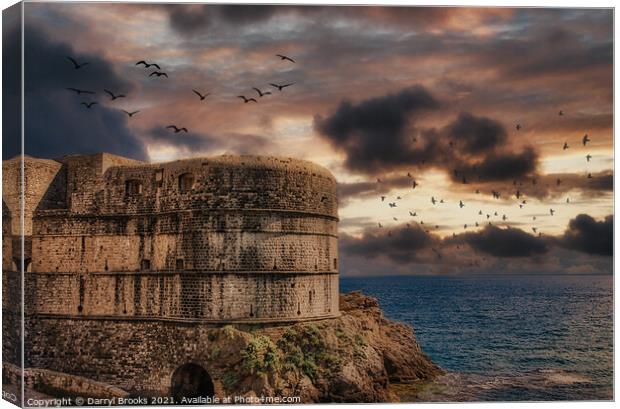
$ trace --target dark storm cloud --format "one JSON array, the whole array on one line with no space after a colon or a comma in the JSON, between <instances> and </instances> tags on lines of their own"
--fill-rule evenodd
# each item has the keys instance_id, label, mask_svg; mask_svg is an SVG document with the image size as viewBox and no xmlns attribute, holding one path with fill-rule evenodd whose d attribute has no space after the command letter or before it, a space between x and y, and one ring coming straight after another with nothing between
<instances>
[{"instance_id":1,"label":"dark storm cloud","mask_svg":"<svg viewBox=\"0 0 620 409\"><path fill-rule=\"evenodd\" d=\"M132 89L132 84L122 79L114 70L111 64L98 55L77 53L67 44L50 41L44 33L36 28L28 27L25 34L25 153L33 156L51 158L65 155L68 148L73 153L93 153L103 151L143 160L147 156L142 144L128 128L126 115L120 111L104 106L103 89L107 88L119 93L129 93ZM80 96L65 89L69 87L95 91L98 95ZM76 71L66 57L71 56L80 62L89 61L89 65ZM79 103L93 101L98 98L99 104L87 109ZM11 150L3 152L5 158L15 155L17 152ZM14 38L19 35L18 31L11 34Z\"/></svg>"},{"instance_id":2,"label":"dark storm cloud","mask_svg":"<svg viewBox=\"0 0 620 409\"><path fill-rule=\"evenodd\" d=\"M376 181L370 182L362 181L364 182L338 183L338 195L340 206L352 197L362 198L374 195L378 197L382 194L386 194L393 189L403 188L412 186L413 179L406 176L399 177L394 177L382 178L380 183Z\"/></svg>"},{"instance_id":3,"label":"dark storm cloud","mask_svg":"<svg viewBox=\"0 0 620 409\"><path fill-rule=\"evenodd\" d=\"M422 230L417 224L410 227L401 227L393 230L389 233L375 229L367 229L362 238L358 238L344 234L339 241L339 249L347 255L360 256L369 259L384 257L398 263L405 263L416 261L420 255L419 253L429 248L438 239Z\"/></svg>"},{"instance_id":4,"label":"dark storm cloud","mask_svg":"<svg viewBox=\"0 0 620 409\"><path fill-rule=\"evenodd\" d=\"M608 215L603 221L598 221L586 214L580 214L569 222L568 228L563 235L557 239L559 245L568 249L575 250L589 254L607 256L613 256L613 215Z\"/></svg>"},{"instance_id":5,"label":"dark storm cloud","mask_svg":"<svg viewBox=\"0 0 620 409\"><path fill-rule=\"evenodd\" d=\"M481 161L465 162L455 166L459 172L459 176L463 174L472 181L501 181L521 178L536 173L538 162L538 155L533 147L526 147L520 152L516 153L507 151L499 152L492 152L485 155ZM459 180L460 176L455 179Z\"/></svg>"},{"instance_id":6,"label":"dark storm cloud","mask_svg":"<svg viewBox=\"0 0 620 409\"><path fill-rule=\"evenodd\" d=\"M413 149L408 131L411 121L421 112L439 108L439 103L427 90L420 86L413 86L396 93L368 99L356 104L349 101L343 101L332 115L325 118L317 116L314 123L315 128L339 150L345 151L347 155L345 164L350 169L368 173L390 166L397 166L411 163L422 159L428 153L423 149Z\"/></svg>"},{"instance_id":7,"label":"dark storm cloud","mask_svg":"<svg viewBox=\"0 0 620 409\"><path fill-rule=\"evenodd\" d=\"M506 228L501 228L491 225L487 225L484 229L477 232L461 234L450 240L467 243L474 249L496 257L529 257L541 255L546 253L550 250L548 244L541 238L533 236L520 229L510 227Z\"/></svg>"},{"instance_id":8,"label":"dark storm cloud","mask_svg":"<svg viewBox=\"0 0 620 409\"><path fill-rule=\"evenodd\" d=\"M498 146L506 142L507 134L503 126L498 122L486 117L478 117L466 112L462 112L454 122L448 126L447 133L449 138L456 141L461 151L468 153L475 154L491 150Z\"/></svg>"}]
</instances>

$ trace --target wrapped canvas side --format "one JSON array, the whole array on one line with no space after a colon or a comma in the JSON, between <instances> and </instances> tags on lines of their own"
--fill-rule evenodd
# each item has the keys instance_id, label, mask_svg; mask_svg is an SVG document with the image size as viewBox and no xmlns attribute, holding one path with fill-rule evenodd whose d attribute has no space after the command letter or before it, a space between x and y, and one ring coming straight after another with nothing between
<instances>
[{"instance_id":1,"label":"wrapped canvas side","mask_svg":"<svg viewBox=\"0 0 620 409\"><path fill-rule=\"evenodd\" d=\"M3 399L16 405L23 406L23 347L24 343L23 318L23 274L26 258L24 251L23 218L24 180L23 176L22 125L22 22L23 8L21 2L3 10L3 68L2 89L3 95L2 134L3 159L9 159L3 161L2 204L2 369L2 395ZM16 157L14 152L20 152Z\"/></svg>"}]
</instances>

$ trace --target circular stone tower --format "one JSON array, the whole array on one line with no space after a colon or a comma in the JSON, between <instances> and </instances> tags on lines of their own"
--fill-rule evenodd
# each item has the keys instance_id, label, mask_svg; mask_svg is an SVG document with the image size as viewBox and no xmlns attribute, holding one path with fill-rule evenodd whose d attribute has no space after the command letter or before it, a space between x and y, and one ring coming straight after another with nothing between
<instances>
[{"instance_id":1,"label":"circular stone tower","mask_svg":"<svg viewBox=\"0 0 620 409\"><path fill-rule=\"evenodd\" d=\"M33 218L32 257L32 273L36 278L32 304L35 314L72 317L203 322L284 322L332 317L338 314L337 196L335 179L329 171L308 161L285 158L249 156L228 156L182 160L167 163L147 164L103 154L63 158L59 179L66 194L65 209L38 209Z\"/></svg>"}]
</instances>

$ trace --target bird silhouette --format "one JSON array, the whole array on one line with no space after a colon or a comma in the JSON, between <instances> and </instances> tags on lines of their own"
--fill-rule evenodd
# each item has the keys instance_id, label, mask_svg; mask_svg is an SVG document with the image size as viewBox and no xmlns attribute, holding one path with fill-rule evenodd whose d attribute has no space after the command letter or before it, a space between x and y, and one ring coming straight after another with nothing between
<instances>
[{"instance_id":1,"label":"bird silhouette","mask_svg":"<svg viewBox=\"0 0 620 409\"><path fill-rule=\"evenodd\" d=\"M505 214L502 216L502 220L505 221L507 220L507 216Z\"/></svg>"},{"instance_id":2,"label":"bird silhouette","mask_svg":"<svg viewBox=\"0 0 620 409\"><path fill-rule=\"evenodd\" d=\"M142 60L140 61L139 61L135 64L136 66L142 64L144 65L144 68L149 68L152 66L153 66L159 70L161 70L161 68L158 64L154 63L147 63L146 61Z\"/></svg>"},{"instance_id":3,"label":"bird silhouette","mask_svg":"<svg viewBox=\"0 0 620 409\"><path fill-rule=\"evenodd\" d=\"M518 131L523 127L519 124L516 125L516 130Z\"/></svg>"},{"instance_id":4,"label":"bird silhouette","mask_svg":"<svg viewBox=\"0 0 620 409\"><path fill-rule=\"evenodd\" d=\"M129 112L125 110L123 110L121 111L125 113L130 117L134 117L132 116L140 112L139 110L133 111L134 112Z\"/></svg>"},{"instance_id":5,"label":"bird silhouette","mask_svg":"<svg viewBox=\"0 0 620 409\"><path fill-rule=\"evenodd\" d=\"M260 98L261 98L266 95L271 95L272 93L268 91L264 92L263 93L260 89L253 87L253 91L254 89L258 94Z\"/></svg>"},{"instance_id":6,"label":"bird silhouette","mask_svg":"<svg viewBox=\"0 0 620 409\"><path fill-rule=\"evenodd\" d=\"M532 230L535 234L537 232L537 228L536 227L532 227Z\"/></svg>"},{"instance_id":7,"label":"bird silhouette","mask_svg":"<svg viewBox=\"0 0 620 409\"><path fill-rule=\"evenodd\" d=\"M419 184L415 181L417 180L413 180L412 187L412 189L415 189Z\"/></svg>"},{"instance_id":8,"label":"bird silhouette","mask_svg":"<svg viewBox=\"0 0 620 409\"><path fill-rule=\"evenodd\" d=\"M408 172L407 175L407 177L412 178L412 176L410 172Z\"/></svg>"},{"instance_id":9,"label":"bird silhouette","mask_svg":"<svg viewBox=\"0 0 620 409\"><path fill-rule=\"evenodd\" d=\"M150 77L154 75L156 75L158 77L165 76L167 79L168 77L167 73L158 71L154 71L148 76Z\"/></svg>"},{"instance_id":10,"label":"bird silhouette","mask_svg":"<svg viewBox=\"0 0 620 409\"><path fill-rule=\"evenodd\" d=\"M381 196L381 201L383 202L385 200L386 196Z\"/></svg>"},{"instance_id":11,"label":"bird silhouette","mask_svg":"<svg viewBox=\"0 0 620 409\"><path fill-rule=\"evenodd\" d=\"M121 94L115 95L112 91L105 89L104 88L104 92L108 93L110 95L111 99L112 100L116 100L114 99L126 97L124 94Z\"/></svg>"},{"instance_id":12,"label":"bird silhouette","mask_svg":"<svg viewBox=\"0 0 620 409\"><path fill-rule=\"evenodd\" d=\"M242 98L244 101L244 103L253 102L257 103L257 100L253 98L248 98L242 95L239 95L238 98Z\"/></svg>"},{"instance_id":13,"label":"bird silhouette","mask_svg":"<svg viewBox=\"0 0 620 409\"><path fill-rule=\"evenodd\" d=\"M271 86L276 88L280 91L284 90L283 89L292 85L294 85L294 83L292 83L281 85L276 84L272 83L270 83Z\"/></svg>"},{"instance_id":14,"label":"bird silhouette","mask_svg":"<svg viewBox=\"0 0 620 409\"><path fill-rule=\"evenodd\" d=\"M500 193L497 191L493 190L492 193L493 198L498 199L500 198Z\"/></svg>"},{"instance_id":15,"label":"bird silhouette","mask_svg":"<svg viewBox=\"0 0 620 409\"><path fill-rule=\"evenodd\" d=\"M409 211L410 216L414 217L418 215L416 214L418 213L414 212Z\"/></svg>"},{"instance_id":16,"label":"bird silhouette","mask_svg":"<svg viewBox=\"0 0 620 409\"><path fill-rule=\"evenodd\" d=\"M399 220L395 217L393 217L394 222L395 221L397 221Z\"/></svg>"},{"instance_id":17,"label":"bird silhouette","mask_svg":"<svg viewBox=\"0 0 620 409\"><path fill-rule=\"evenodd\" d=\"M558 113L559 116L563 116L564 114L562 110L561 109Z\"/></svg>"},{"instance_id":18,"label":"bird silhouette","mask_svg":"<svg viewBox=\"0 0 620 409\"><path fill-rule=\"evenodd\" d=\"M396 204L395 202L391 202L390 204L389 202L389 206L393 208L398 206Z\"/></svg>"},{"instance_id":19,"label":"bird silhouette","mask_svg":"<svg viewBox=\"0 0 620 409\"><path fill-rule=\"evenodd\" d=\"M588 179L592 179L593 178L591 173L588 173L587 177Z\"/></svg>"},{"instance_id":20,"label":"bird silhouette","mask_svg":"<svg viewBox=\"0 0 620 409\"><path fill-rule=\"evenodd\" d=\"M81 68L85 66L91 64L88 62L78 63L75 59L69 56L65 57L71 62L76 70Z\"/></svg>"},{"instance_id":21,"label":"bird silhouette","mask_svg":"<svg viewBox=\"0 0 620 409\"><path fill-rule=\"evenodd\" d=\"M95 94L95 92L94 91L82 90L74 88L66 88L66 89L71 91L76 92L77 95L86 94Z\"/></svg>"},{"instance_id":22,"label":"bird silhouette","mask_svg":"<svg viewBox=\"0 0 620 409\"><path fill-rule=\"evenodd\" d=\"M199 95L200 101L205 100L206 97L210 95L210 93L202 94L198 91L194 89L191 90L194 92L198 97Z\"/></svg>"},{"instance_id":23,"label":"bird silhouette","mask_svg":"<svg viewBox=\"0 0 620 409\"><path fill-rule=\"evenodd\" d=\"M587 134L585 134L582 139L582 142L583 146L586 146L587 143L590 142L590 139L589 139Z\"/></svg>"},{"instance_id":24,"label":"bird silhouette","mask_svg":"<svg viewBox=\"0 0 620 409\"><path fill-rule=\"evenodd\" d=\"M432 196L431 199L432 204L435 205L436 203L436 198L435 200L434 196Z\"/></svg>"},{"instance_id":25,"label":"bird silhouette","mask_svg":"<svg viewBox=\"0 0 620 409\"><path fill-rule=\"evenodd\" d=\"M81 105L83 105L87 108L89 109L94 105L98 104L98 103L94 101L92 102L88 102L90 103L85 102L81 102Z\"/></svg>"},{"instance_id":26,"label":"bird silhouette","mask_svg":"<svg viewBox=\"0 0 620 409\"><path fill-rule=\"evenodd\" d=\"M401 196L397 196L396 200L397 199L398 200L402 200L402 197Z\"/></svg>"},{"instance_id":27,"label":"bird silhouette","mask_svg":"<svg viewBox=\"0 0 620 409\"><path fill-rule=\"evenodd\" d=\"M188 132L187 128L184 127L180 128L175 125L170 125L165 128L167 129L173 129L175 133L179 133L179 132L183 131L187 133Z\"/></svg>"},{"instance_id":28,"label":"bird silhouette","mask_svg":"<svg viewBox=\"0 0 620 409\"><path fill-rule=\"evenodd\" d=\"M463 202L461 201L459 201L459 207L462 208L465 206Z\"/></svg>"},{"instance_id":29,"label":"bird silhouette","mask_svg":"<svg viewBox=\"0 0 620 409\"><path fill-rule=\"evenodd\" d=\"M558 186L562 183L561 179L558 178L556 181L556 186Z\"/></svg>"},{"instance_id":30,"label":"bird silhouette","mask_svg":"<svg viewBox=\"0 0 620 409\"><path fill-rule=\"evenodd\" d=\"M565 142L563 146L563 150L565 150L569 148L569 146L567 142Z\"/></svg>"},{"instance_id":31,"label":"bird silhouette","mask_svg":"<svg viewBox=\"0 0 620 409\"><path fill-rule=\"evenodd\" d=\"M479 210L478 215L482 215L483 214L481 210Z\"/></svg>"},{"instance_id":32,"label":"bird silhouette","mask_svg":"<svg viewBox=\"0 0 620 409\"><path fill-rule=\"evenodd\" d=\"M379 221L378 226L380 228L384 227L383 226Z\"/></svg>"},{"instance_id":33,"label":"bird silhouette","mask_svg":"<svg viewBox=\"0 0 620 409\"><path fill-rule=\"evenodd\" d=\"M379 178L377 178L377 183L381 183L381 179Z\"/></svg>"},{"instance_id":34,"label":"bird silhouette","mask_svg":"<svg viewBox=\"0 0 620 409\"><path fill-rule=\"evenodd\" d=\"M275 55L281 59L281 60L285 61L289 61L293 63L295 63L295 61L291 58L287 56L281 54L277 54Z\"/></svg>"},{"instance_id":35,"label":"bird silhouette","mask_svg":"<svg viewBox=\"0 0 620 409\"><path fill-rule=\"evenodd\" d=\"M567 196L566 203L570 203L570 198L568 197Z\"/></svg>"},{"instance_id":36,"label":"bird silhouette","mask_svg":"<svg viewBox=\"0 0 620 409\"><path fill-rule=\"evenodd\" d=\"M589 154L587 154L586 157L587 162L589 162L591 160L592 156Z\"/></svg>"},{"instance_id":37,"label":"bird silhouette","mask_svg":"<svg viewBox=\"0 0 620 409\"><path fill-rule=\"evenodd\" d=\"M554 209L550 209L550 215L553 216L555 212L555 210Z\"/></svg>"}]
</instances>

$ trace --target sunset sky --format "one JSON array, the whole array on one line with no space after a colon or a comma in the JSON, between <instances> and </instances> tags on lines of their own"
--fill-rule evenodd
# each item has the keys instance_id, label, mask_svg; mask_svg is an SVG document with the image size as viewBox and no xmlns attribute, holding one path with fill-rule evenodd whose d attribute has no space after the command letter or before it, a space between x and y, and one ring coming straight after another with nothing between
<instances>
[{"instance_id":1,"label":"sunset sky","mask_svg":"<svg viewBox=\"0 0 620 409\"><path fill-rule=\"evenodd\" d=\"M25 3L25 143L27 155L56 158L66 154L105 151L153 162L228 153L290 156L314 161L330 169L339 182L341 272L345 274L612 273L613 233L613 14L611 9L556 9L244 6ZM157 63L169 77L148 77L154 69L134 65L139 59ZM5 141L4 159L15 155L19 150ZM96 91L96 95L76 95L65 87ZM188 128L187 134L164 129L170 123ZM66 55L90 64L75 70ZM103 88L128 96L111 101ZM243 103L238 94L256 98L258 103ZM17 38L18 31L5 24L6 35ZM273 93L260 99L252 87ZM99 101L91 110L79 104L84 101ZM192 89L211 94L202 102ZM268 84L295 84L279 91ZM289 55L296 63L279 59L276 54ZM121 109L140 112L130 118ZM9 45L19 51L17 40ZM591 140L583 147L584 134Z\"/></svg>"}]
</instances>

